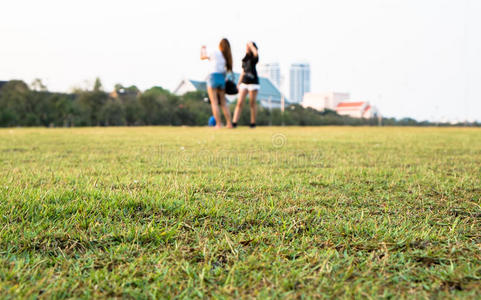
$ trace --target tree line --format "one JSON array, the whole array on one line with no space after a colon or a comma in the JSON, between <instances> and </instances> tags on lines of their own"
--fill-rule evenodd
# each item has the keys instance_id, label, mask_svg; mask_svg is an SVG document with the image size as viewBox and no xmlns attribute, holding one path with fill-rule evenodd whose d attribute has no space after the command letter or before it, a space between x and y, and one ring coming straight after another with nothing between
<instances>
[{"instance_id":1,"label":"tree line","mask_svg":"<svg viewBox=\"0 0 481 300\"><path fill-rule=\"evenodd\" d=\"M117 84L113 92L108 94L103 88L101 82L98 78L92 87L87 89L77 89L70 93L59 93L49 92L40 80L36 80L29 86L25 82L17 80L8 81L0 87L0 127L31 126L60 127L95 126L140 126L145 125L202 126L206 125L211 114L211 109L205 92L191 92L181 96L176 95L161 87L154 87L142 92L135 86L124 86ZM258 105L257 125L315 126L320 125L349 125L353 126L368 125L372 126L380 124L380 119L358 119L339 115L334 111L327 111L321 112L298 105L291 105L283 112L279 109L267 109ZM400 120L384 118L381 123L385 125L398 126L424 126L435 125L428 122L418 122L412 119L404 119ZM249 108L246 104L239 124L249 124ZM231 107L232 111L235 103Z\"/></svg>"}]
</instances>

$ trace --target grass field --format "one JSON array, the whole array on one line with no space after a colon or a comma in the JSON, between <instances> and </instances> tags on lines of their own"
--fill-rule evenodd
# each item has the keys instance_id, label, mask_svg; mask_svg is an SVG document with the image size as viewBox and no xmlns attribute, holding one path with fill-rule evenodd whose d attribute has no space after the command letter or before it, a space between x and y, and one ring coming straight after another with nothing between
<instances>
[{"instance_id":1,"label":"grass field","mask_svg":"<svg viewBox=\"0 0 481 300\"><path fill-rule=\"evenodd\" d=\"M454 128L282 128L237 129L217 131L205 128L151 128L0 129L0 298L124 297L129 298L242 298L403 297L408 298L481 297L481 130Z\"/></svg>"}]
</instances>

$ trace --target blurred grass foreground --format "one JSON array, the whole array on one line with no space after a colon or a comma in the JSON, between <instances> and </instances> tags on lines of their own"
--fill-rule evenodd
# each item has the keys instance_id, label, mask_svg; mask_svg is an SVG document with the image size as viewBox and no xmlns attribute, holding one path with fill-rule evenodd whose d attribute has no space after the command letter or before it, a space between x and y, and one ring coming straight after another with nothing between
<instances>
[{"instance_id":1,"label":"blurred grass foreground","mask_svg":"<svg viewBox=\"0 0 481 300\"><path fill-rule=\"evenodd\" d=\"M142 127L138 128L0 129L0 298L114 298L220 298L383 297L410 298L479 297L481 290L481 129L459 128L277 127L215 131L207 128Z\"/></svg>"}]
</instances>

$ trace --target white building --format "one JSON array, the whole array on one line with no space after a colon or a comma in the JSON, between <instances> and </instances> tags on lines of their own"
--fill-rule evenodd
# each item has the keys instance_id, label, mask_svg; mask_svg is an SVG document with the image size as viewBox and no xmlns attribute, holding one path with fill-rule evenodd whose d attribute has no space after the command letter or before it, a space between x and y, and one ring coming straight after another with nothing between
<instances>
[{"instance_id":1,"label":"white building","mask_svg":"<svg viewBox=\"0 0 481 300\"><path fill-rule=\"evenodd\" d=\"M338 114L355 118L364 118L368 119L373 118L381 116L380 115L379 111L367 101L361 102L342 102L337 105L336 111Z\"/></svg>"},{"instance_id":2,"label":"white building","mask_svg":"<svg viewBox=\"0 0 481 300\"><path fill-rule=\"evenodd\" d=\"M180 96L185 94L189 92L202 91L207 91L206 82L204 81L199 81L187 79L183 79L185 80L182 80L174 91L173 93L176 95Z\"/></svg>"},{"instance_id":3,"label":"white building","mask_svg":"<svg viewBox=\"0 0 481 300\"><path fill-rule=\"evenodd\" d=\"M350 99L350 93L325 92L323 93L305 93L301 105L305 108L309 107L315 109L319 111L323 111L327 109L335 111L339 103L346 101Z\"/></svg>"},{"instance_id":4,"label":"white building","mask_svg":"<svg viewBox=\"0 0 481 300\"><path fill-rule=\"evenodd\" d=\"M271 80L272 84L273 82L279 89L281 86L281 76L280 67L279 63L267 63L265 64L261 64L259 67L259 76L265 77Z\"/></svg>"},{"instance_id":5,"label":"white building","mask_svg":"<svg viewBox=\"0 0 481 300\"><path fill-rule=\"evenodd\" d=\"M305 93L310 92L310 65L305 63L296 63L291 65L290 72L290 101L293 103L301 103L303 99Z\"/></svg>"}]
</instances>

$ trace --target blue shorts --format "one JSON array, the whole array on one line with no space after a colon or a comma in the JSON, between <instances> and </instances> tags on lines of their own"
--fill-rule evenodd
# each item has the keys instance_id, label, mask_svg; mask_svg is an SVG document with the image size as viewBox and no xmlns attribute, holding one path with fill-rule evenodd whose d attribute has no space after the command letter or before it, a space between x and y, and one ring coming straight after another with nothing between
<instances>
[{"instance_id":1,"label":"blue shorts","mask_svg":"<svg viewBox=\"0 0 481 300\"><path fill-rule=\"evenodd\" d=\"M208 75L207 85L210 87L217 89L225 89L225 79L226 81L225 74L223 73L212 73Z\"/></svg>"}]
</instances>

